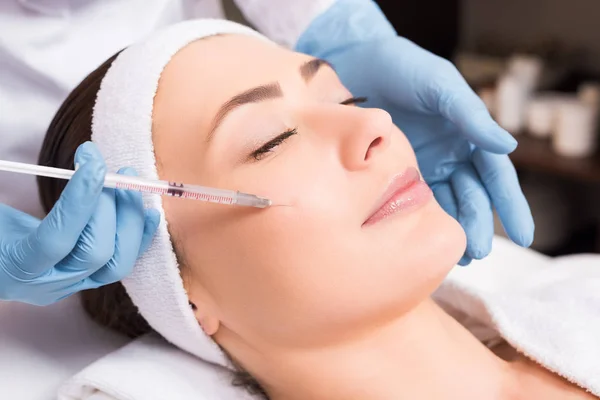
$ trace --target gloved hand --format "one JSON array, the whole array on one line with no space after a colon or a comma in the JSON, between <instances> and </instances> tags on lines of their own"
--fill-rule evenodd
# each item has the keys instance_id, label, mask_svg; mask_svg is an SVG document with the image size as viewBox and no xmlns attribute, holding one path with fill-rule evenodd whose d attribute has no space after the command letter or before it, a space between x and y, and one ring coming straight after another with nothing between
<instances>
[{"instance_id":1,"label":"gloved hand","mask_svg":"<svg viewBox=\"0 0 600 400\"><path fill-rule=\"evenodd\" d=\"M94 288L120 280L130 273L138 256L148 247L158 226L160 216L157 210L144 211L141 194L119 190L102 189L106 167L97 147L90 142L79 146L75 159L80 167L67 185L60 198L46 218L42 221L0 203L0 300L18 301L38 305L48 305L79 291ZM135 175L133 169L124 169L119 172L126 175Z\"/></svg>"},{"instance_id":2,"label":"gloved hand","mask_svg":"<svg viewBox=\"0 0 600 400\"><path fill-rule=\"evenodd\" d=\"M520 246L529 246L533 240L534 224L528 204L521 190L515 170L507 155L517 146L513 137L494 122L483 103L451 63L398 36L377 5L372 0L338 0L335 4L313 21L297 42L296 50L327 60L333 65L345 86L356 96L365 96L369 99L365 106L385 109L391 114L396 125L405 133L415 150L422 174L441 206L461 223L467 235L467 249L459 264L466 265L473 259L481 259L489 254L494 230L492 204L496 210L509 237Z\"/></svg>"}]
</instances>

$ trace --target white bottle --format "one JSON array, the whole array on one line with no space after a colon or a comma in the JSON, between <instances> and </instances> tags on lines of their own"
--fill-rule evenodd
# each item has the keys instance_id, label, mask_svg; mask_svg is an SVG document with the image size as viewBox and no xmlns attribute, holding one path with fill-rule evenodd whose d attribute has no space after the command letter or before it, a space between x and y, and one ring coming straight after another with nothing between
<instances>
[{"instance_id":1,"label":"white bottle","mask_svg":"<svg viewBox=\"0 0 600 400\"><path fill-rule=\"evenodd\" d=\"M495 109L496 120L502 127L514 135L520 134L524 126L525 116L525 109L527 102L529 91L519 78L511 74L505 74L498 82L496 94Z\"/></svg>"},{"instance_id":2,"label":"white bottle","mask_svg":"<svg viewBox=\"0 0 600 400\"><path fill-rule=\"evenodd\" d=\"M555 126L556 116L555 108L556 102L551 97L545 96L538 96L530 100L527 107L527 130L530 135L539 138L547 138L551 136Z\"/></svg>"},{"instance_id":3,"label":"white bottle","mask_svg":"<svg viewBox=\"0 0 600 400\"><path fill-rule=\"evenodd\" d=\"M523 85L525 85L528 91L532 92L538 89L544 69L544 61L539 57L530 55L516 54L511 57L508 62L508 69L510 74L520 79Z\"/></svg>"},{"instance_id":4,"label":"white bottle","mask_svg":"<svg viewBox=\"0 0 600 400\"><path fill-rule=\"evenodd\" d=\"M555 152L563 157L582 158L592 155L596 151L597 145L597 120L598 112L596 107L573 97L574 98L562 100L558 106L557 111L557 123L552 142L552 146Z\"/></svg>"}]
</instances>

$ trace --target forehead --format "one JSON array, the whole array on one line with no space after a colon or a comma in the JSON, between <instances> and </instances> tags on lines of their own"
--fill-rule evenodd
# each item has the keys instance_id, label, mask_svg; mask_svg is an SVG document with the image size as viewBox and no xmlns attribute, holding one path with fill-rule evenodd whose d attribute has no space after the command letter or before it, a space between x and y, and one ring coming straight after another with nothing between
<instances>
[{"instance_id":1,"label":"forehead","mask_svg":"<svg viewBox=\"0 0 600 400\"><path fill-rule=\"evenodd\" d=\"M207 128L221 105L232 97L252 87L280 80L301 79L297 68L310 58L257 38L239 35L222 35L195 41L178 52L166 67L161 76L154 104L153 119L156 127L167 126L174 128L174 124L190 125L196 128Z\"/></svg>"}]
</instances>

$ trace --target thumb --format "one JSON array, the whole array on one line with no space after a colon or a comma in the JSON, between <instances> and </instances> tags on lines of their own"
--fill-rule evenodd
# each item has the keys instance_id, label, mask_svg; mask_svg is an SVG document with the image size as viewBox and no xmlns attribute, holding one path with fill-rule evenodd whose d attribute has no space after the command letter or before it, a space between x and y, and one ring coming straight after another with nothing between
<instances>
[{"instance_id":1,"label":"thumb","mask_svg":"<svg viewBox=\"0 0 600 400\"><path fill-rule=\"evenodd\" d=\"M158 228L160 221L161 217L159 211L154 209L146 209L145 212L145 221L144 230L141 243L139 255L141 256L150 246Z\"/></svg>"},{"instance_id":2,"label":"thumb","mask_svg":"<svg viewBox=\"0 0 600 400\"><path fill-rule=\"evenodd\" d=\"M29 272L40 273L58 263L70 253L77 243L84 229L95 211L103 186L106 169L105 164L100 154L94 145L90 143L84 143L78 150L75 161L81 165L66 186L63 192L49 214L40 224L37 230L27 237L28 256L23 265L39 270Z\"/></svg>"}]
</instances>

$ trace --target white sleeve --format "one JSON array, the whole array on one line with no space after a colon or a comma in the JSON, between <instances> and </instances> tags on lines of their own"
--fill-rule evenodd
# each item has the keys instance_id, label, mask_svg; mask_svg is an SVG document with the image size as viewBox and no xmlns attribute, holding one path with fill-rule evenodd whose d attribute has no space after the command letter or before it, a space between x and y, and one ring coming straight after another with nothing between
<instances>
[{"instance_id":1,"label":"white sleeve","mask_svg":"<svg viewBox=\"0 0 600 400\"><path fill-rule=\"evenodd\" d=\"M336 0L235 0L237 5L244 15L246 19L258 29L262 33L267 36L272 40L287 47L293 47L301 35L315 18L321 14L334 4Z\"/></svg>"}]
</instances>

